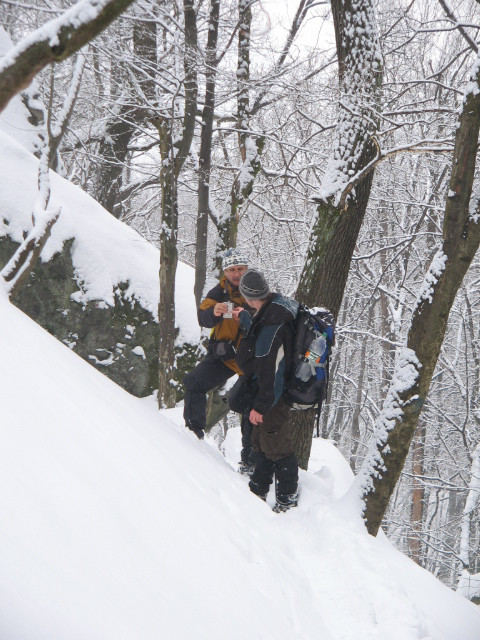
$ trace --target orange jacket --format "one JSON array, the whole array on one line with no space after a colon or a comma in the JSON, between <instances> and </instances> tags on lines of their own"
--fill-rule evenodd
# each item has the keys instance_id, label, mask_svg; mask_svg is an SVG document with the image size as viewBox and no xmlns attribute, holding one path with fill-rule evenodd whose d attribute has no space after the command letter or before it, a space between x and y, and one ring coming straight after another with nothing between
<instances>
[{"instance_id":1,"label":"orange jacket","mask_svg":"<svg viewBox=\"0 0 480 640\"><path fill-rule=\"evenodd\" d=\"M237 288L232 285L224 275L218 284L208 292L206 298L202 301L198 311L198 319L200 326L213 329L210 335L210 340L235 340L237 348L241 338L239 321L233 318L215 317L213 309L218 302L232 302L237 306L246 306L246 302ZM225 365L240 376L242 373L234 359L223 362Z\"/></svg>"}]
</instances>

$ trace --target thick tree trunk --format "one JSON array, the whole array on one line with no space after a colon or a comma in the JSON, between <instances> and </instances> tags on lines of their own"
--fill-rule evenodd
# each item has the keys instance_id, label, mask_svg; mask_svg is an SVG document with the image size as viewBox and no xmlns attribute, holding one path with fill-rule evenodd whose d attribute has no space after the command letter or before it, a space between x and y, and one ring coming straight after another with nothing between
<instances>
[{"instance_id":1,"label":"thick tree trunk","mask_svg":"<svg viewBox=\"0 0 480 640\"><path fill-rule=\"evenodd\" d=\"M340 89L342 99L339 105L339 123L337 127L335 149L326 171L319 196L315 220L312 227L306 259L297 290L296 299L310 306L325 306L338 316L356 242L364 217L370 194L373 172L367 174L345 200L345 191L353 175L358 174L376 155L376 147L373 138L378 125L378 111L382 81L382 60L378 39L373 3L357 0L332 0L332 10L334 19L339 69ZM313 431L302 424L305 416L293 419L294 441L297 452L309 450L311 445L306 442Z\"/></svg>"},{"instance_id":2,"label":"thick tree trunk","mask_svg":"<svg viewBox=\"0 0 480 640\"><path fill-rule=\"evenodd\" d=\"M477 61L477 69L465 98L456 133L453 164L446 205L443 232L443 244L434 259L424 282L424 286L413 314L406 346L398 354L395 373L376 428L376 437L358 480L365 502L365 514L368 530L373 536L377 533L404 464L430 384L442 345L451 308L458 290L480 243L480 207L478 201L471 203L471 198L476 161L480 123L480 66Z\"/></svg>"},{"instance_id":3,"label":"thick tree trunk","mask_svg":"<svg viewBox=\"0 0 480 640\"><path fill-rule=\"evenodd\" d=\"M94 196L97 201L108 211L117 218L121 218L123 214L122 198L120 194L123 182L123 173L128 152L128 146L134 132L134 125L127 120L131 110L127 107L121 107L118 114L107 122L104 135L99 144L98 153L100 159Z\"/></svg>"},{"instance_id":4,"label":"thick tree trunk","mask_svg":"<svg viewBox=\"0 0 480 640\"><path fill-rule=\"evenodd\" d=\"M135 81L130 84L128 73L122 65L112 65L111 78L113 112L107 121L104 135L101 139L98 150L99 159L99 167L94 196L96 200L117 218L121 219L126 213L122 196L123 179L128 155L130 142L136 131L151 115L152 111L157 107L155 78L157 70L157 22L146 13L139 10L139 20L134 22L131 34L131 44L135 58ZM138 98L136 91L145 101L141 107L137 106ZM118 87L124 87L119 93Z\"/></svg>"}]
</instances>

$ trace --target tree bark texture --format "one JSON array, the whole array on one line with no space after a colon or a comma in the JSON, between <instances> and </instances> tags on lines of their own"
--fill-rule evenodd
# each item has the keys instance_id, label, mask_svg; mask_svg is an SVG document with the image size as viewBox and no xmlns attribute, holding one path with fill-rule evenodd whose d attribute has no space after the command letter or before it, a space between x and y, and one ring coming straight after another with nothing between
<instances>
[{"instance_id":1,"label":"tree bark texture","mask_svg":"<svg viewBox=\"0 0 480 640\"><path fill-rule=\"evenodd\" d=\"M171 116L166 115L154 121L159 133L162 164L160 179L162 192L162 223L160 235L160 268L159 277L160 283L159 316L160 337L159 346L159 381L158 398L159 406L175 407L175 390L171 383L173 369L175 365L174 345L176 336L175 327L175 282L178 257L177 247L178 225L178 197L177 180L190 148L194 133L197 98L197 78L196 65L197 37L196 16L193 0L184 0L185 49L184 54L184 111L181 134L175 137L175 97Z\"/></svg>"},{"instance_id":2,"label":"tree bark texture","mask_svg":"<svg viewBox=\"0 0 480 640\"><path fill-rule=\"evenodd\" d=\"M131 111L130 107L121 106L118 114L107 122L105 129L105 134L100 141L98 149L99 162L98 177L94 195L96 200L108 211L117 218L121 219L123 212L121 190L123 182L123 173L128 152L128 146L134 133L134 125L127 120Z\"/></svg>"},{"instance_id":3,"label":"tree bark texture","mask_svg":"<svg viewBox=\"0 0 480 640\"><path fill-rule=\"evenodd\" d=\"M112 99L114 103L112 113L105 126L105 135L101 138L98 149L99 168L94 195L95 199L119 220L125 215L124 200L126 196L122 192L124 172L129 151L129 145L136 130L151 114L156 107L156 87L154 79L157 72L157 22L141 14L141 21L134 23L131 34L131 42L135 59L135 81L131 83L127 70L121 65L113 65L111 72ZM134 92L139 92L145 102L142 106L137 106L138 98Z\"/></svg>"},{"instance_id":4,"label":"tree bark texture","mask_svg":"<svg viewBox=\"0 0 480 640\"><path fill-rule=\"evenodd\" d=\"M135 76L135 83L145 102L140 110L140 114L139 120L144 119L151 109L156 109L157 103L156 88L155 79L158 73L157 64L157 46L158 42L157 27L157 21L151 18L147 12L140 14L141 21L133 23L132 38L133 52L135 56L135 65L137 69ZM151 9L155 10L154 5Z\"/></svg>"},{"instance_id":5,"label":"tree bark texture","mask_svg":"<svg viewBox=\"0 0 480 640\"><path fill-rule=\"evenodd\" d=\"M174 347L176 334L175 327L175 277L178 260L177 241L178 225L177 188L174 162L164 160L161 174L162 208L162 226L160 236L160 266L159 275L160 287L159 310L159 376L158 399L160 407L166 406L170 408L175 406L175 390L171 383L173 377L174 359ZM164 132L165 139L169 134Z\"/></svg>"},{"instance_id":6,"label":"tree bark texture","mask_svg":"<svg viewBox=\"0 0 480 640\"><path fill-rule=\"evenodd\" d=\"M202 125L199 158L198 207L196 234L195 265L195 280L194 291L197 308L200 304L206 280L207 264L208 220L211 214L210 207L210 190L211 156L215 99L215 88L217 65L217 46L219 22L220 0L211 0L205 66L206 79L205 102L202 117Z\"/></svg>"},{"instance_id":7,"label":"tree bark texture","mask_svg":"<svg viewBox=\"0 0 480 640\"><path fill-rule=\"evenodd\" d=\"M264 144L264 138L254 138L249 130L250 124L250 56L252 15L251 6L251 0L239 0L238 4L239 12L238 52L236 75L237 83L237 115L238 145L241 161L241 167L234 180L230 193L228 208L222 220L217 221L218 234L216 252L216 268L221 272L222 253L226 248L236 247L239 221L239 209L252 193L254 182L261 167L260 159Z\"/></svg>"},{"instance_id":8,"label":"tree bark texture","mask_svg":"<svg viewBox=\"0 0 480 640\"><path fill-rule=\"evenodd\" d=\"M456 134L452 169L445 211L442 246L436 255L425 279L423 289L413 313L406 346L398 355L396 370L376 428L376 437L359 479L365 503L365 516L368 530L373 536L377 533L405 461L427 394L443 341L451 308L458 290L480 243L480 210L478 195L472 198L473 177L475 172L480 122L480 66L477 61L477 68L464 101Z\"/></svg>"},{"instance_id":9,"label":"tree bark texture","mask_svg":"<svg viewBox=\"0 0 480 640\"><path fill-rule=\"evenodd\" d=\"M378 111L380 106L383 62L380 50L373 1L355 0L332 0L338 60L340 93L339 115L334 152L327 167L317 201L318 205L313 223L306 257L295 298L309 306L326 306L337 318L341 305L356 241L362 224L369 199L374 172L368 173L350 193L344 205L340 203L352 176L359 173L376 155L376 146L373 138L379 123ZM310 438L313 430L304 426L305 416L293 419L294 441L297 452L309 450L310 446L303 441Z\"/></svg>"},{"instance_id":10,"label":"tree bark texture","mask_svg":"<svg viewBox=\"0 0 480 640\"><path fill-rule=\"evenodd\" d=\"M421 554L422 550L421 533L423 528L425 496L425 490L422 477L424 474L424 449L426 428L424 424L419 423L416 430L417 438L414 440L412 450L412 493L411 512L410 516L412 531L409 541L410 556L417 564L421 565L422 558Z\"/></svg>"},{"instance_id":11,"label":"tree bark texture","mask_svg":"<svg viewBox=\"0 0 480 640\"><path fill-rule=\"evenodd\" d=\"M65 13L60 18L51 21L22 41L8 53L0 68L0 113L5 107L11 98L29 85L37 73L51 63L63 61L76 52L95 37L132 4L133 0L103 0L95 14L91 19L84 21L82 17L82 6L86 3L80 2ZM56 34L56 39L51 38L54 30Z\"/></svg>"}]
</instances>

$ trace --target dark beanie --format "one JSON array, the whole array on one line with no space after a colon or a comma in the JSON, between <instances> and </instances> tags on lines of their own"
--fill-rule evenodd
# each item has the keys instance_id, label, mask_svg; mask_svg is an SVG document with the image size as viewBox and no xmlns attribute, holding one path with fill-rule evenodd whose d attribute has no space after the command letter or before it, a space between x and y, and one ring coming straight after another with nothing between
<instances>
[{"instance_id":1,"label":"dark beanie","mask_svg":"<svg viewBox=\"0 0 480 640\"><path fill-rule=\"evenodd\" d=\"M266 298L270 292L269 287L262 273L254 269L248 269L243 275L240 281L239 288L240 292L244 298L254 300L259 299L261 300Z\"/></svg>"}]
</instances>

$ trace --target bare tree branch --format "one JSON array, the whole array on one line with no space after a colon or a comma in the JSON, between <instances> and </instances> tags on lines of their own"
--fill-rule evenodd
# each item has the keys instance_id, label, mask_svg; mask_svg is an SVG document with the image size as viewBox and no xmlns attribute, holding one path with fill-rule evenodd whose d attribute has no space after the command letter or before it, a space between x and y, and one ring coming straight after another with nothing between
<instances>
[{"instance_id":1,"label":"bare tree branch","mask_svg":"<svg viewBox=\"0 0 480 640\"><path fill-rule=\"evenodd\" d=\"M444 10L447 17L455 23L456 27L466 41L475 52L478 53L478 46L471 38L465 30L462 25L459 24L455 16L451 10L448 6L445 0L439 0L440 4Z\"/></svg>"}]
</instances>

